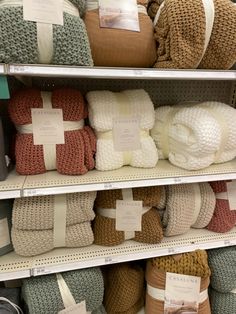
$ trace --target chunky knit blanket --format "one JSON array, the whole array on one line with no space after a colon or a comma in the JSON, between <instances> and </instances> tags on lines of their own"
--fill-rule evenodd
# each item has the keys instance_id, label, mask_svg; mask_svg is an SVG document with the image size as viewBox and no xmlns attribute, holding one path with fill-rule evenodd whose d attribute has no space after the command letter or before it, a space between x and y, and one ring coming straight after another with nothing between
<instances>
[{"instance_id":1,"label":"chunky knit blanket","mask_svg":"<svg viewBox=\"0 0 236 314\"><path fill-rule=\"evenodd\" d=\"M123 264L118 264L108 267L104 267L103 273L104 277L105 286L104 299L104 304L107 314L136 314L141 309L144 304L144 272L142 268L137 264L133 263L121 263Z\"/></svg>"},{"instance_id":2,"label":"chunky knit blanket","mask_svg":"<svg viewBox=\"0 0 236 314\"><path fill-rule=\"evenodd\" d=\"M182 184L166 186L166 204L165 209L163 213L162 221L164 229L164 236L172 236L182 234L190 230L191 227L196 228L205 228L209 223L213 215L215 208L216 201L214 192L211 187L208 183L196 183L192 184Z\"/></svg>"},{"instance_id":3,"label":"chunky knit blanket","mask_svg":"<svg viewBox=\"0 0 236 314\"><path fill-rule=\"evenodd\" d=\"M173 164L182 168L190 170L196 170L204 168L214 163L219 163L231 160L236 157L236 125L234 121L236 120L236 110L228 105L222 103L210 101L201 103L185 103L172 107L168 106L158 107L155 112L156 119L154 128L151 130L151 134L157 146L159 158L164 159L168 159Z\"/></svg>"},{"instance_id":4,"label":"chunky knit blanket","mask_svg":"<svg viewBox=\"0 0 236 314\"><path fill-rule=\"evenodd\" d=\"M32 130L28 131L22 131L22 127L32 124L31 108L43 108L44 104L43 97L43 93L36 89L30 89L28 90L22 90L13 96L9 104L9 110L10 116L18 131L15 148L16 160L16 171L20 174L26 175L43 173L47 170L57 169L58 173L73 175L84 174L89 170L94 168L94 155L96 147L96 141L95 136L90 127L84 125L84 120L87 116L87 111L83 97L79 91L71 89L61 89L55 90L51 93L50 100L52 108L62 109L64 123L76 122L82 125L66 129L64 126L65 144L56 144L56 154L48 156L49 164L46 163L43 145L34 145Z\"/></svg>"},{"instance_id":5,"label":"chunky knit blanket","mask_svg":"<svg viewBox=\"0 0 236 314\"><path fill-rule=\"evenodd\" d=\"M48 275L28 278L23 280L22 290L22 294L30 313L39 314L45 313L56 314L65 308L58 284L56 274ZM86 309L93 314L104 314L106 313L102 305L104 289L104 286L102 274L99 268L90 268L62 273L61 274L73 297L76 303L79 303L85 300L86 302Z\"/></svg>"},{"instance_id":6,"label":"chunky knit blanket","mask_svg":"<svg viewBox=\"0 0 236 314\"><path fill-rule=\"evenodd\" d=\"M235 23L236 15L236 6L229 0L213 0L211 8L211 2L207 2L200 0L167 0L163 1L159 0L149 0L149 7L148 12L154 21L154 35L157 45L157 61L154 66L158 68L195 68L230 69L236 60L236 27ZM214 15L212 8L214 8Z\"/></svg>"},{"instance_id":7,"label":"chunky knit blanket","mask_svg":"<svg viewBox=\"0 0 236 314\"><path fill-rule=\"evenodd\" d=\"M89 245L93 243L94 238L91 226L91 222L94 218L93 206L96 195L96 192L87 192L85 193L78 193L68 194L61 196L52 195L48 196L38 196L26 198L19 198L14 201L12 221L12 239L14 248L17 254L25 256L31 256L44 253L51 250L55 247L55 232L64 232L60 229L55 231L55 220L56 210L58 207L61 215L64 208L59 207L64 200L61 198L65 198L66 209L65 216L65 243L56 245L56 247L62 246L69 247L79 247ZM60 222L63 216L60 216Z\"/></svg>"},{"instance_id":8,"label":"chunky knit blanket","mask_svg":"<svg viewBox=\"0 0 236 314\"><path fill-rule=\"evenodd\" d=\"M133 200L138 201L143 201L143 207L147 208L147 210L142 216L142 231L135 231L132 236L126 235L124 231L116 231L116 224L115 214L116 204L116 200L123 200L122 190L98 191L97 197L95 203L96 216L93 225L94 237L94 241L96 244L109 246L121 244L127 239L131 239L138 242L147 243L158 243L163 239L163 235L160 218L156 208L163 208L164 204L163 200L165 197L165 192L164 187L158 187L138 188L132 189ZM109 212L107 215L102 213L102 208Z\"/></svg>"},{"instance_id":9,"label":"chunky knit blanket","mask_svg":"<svg viewBox=\"0 0 236 314\"><path fill-rule=\"evenodd\" d=\"M166 272L176 273L181 274L201 277L201 283L200 290L201 292L208 289L208 287L210 280L210 269L207 262L207 252L198 250L197 251L189 253L180 254L176 256L166 256L152 259L148 261L146 271L147 290L146 297L145 313L150 314L164 314L164 299L162 300L154 297L150 292L151 288L165 290L165 286ZM211 314L209 300L208 296L203 302L199 303L198 314Z\"/></svg>"},{"instance_id":10,"label":"chunky knit blanket","mask_svg":"<svg viewBox=\"0 0 236 314\"><path fill-rule=\"evenodd\" d=\"M141 90L126 90L119 93L114 93L110 91L93 91L88 93L86 97L89 105L89 120L97 135L96 169L101 170L111 170L119 168L126 164L134 167L141 167L146 168L155 167L158 160L157 151L153 140L149 135L149 131L154 125L154 109L153 104L148 94L144 90L140 89ZM113 119L120 117L138 117L140 120L140 140L141 148L133 151L124 152L115 150L112 131L113 131Z\"/></svg>"},{"instance_id":11,"label":"chunky knit blanket","mask_svg":"<svg viewBox=\"0 0 236 314\"><path fill-rule=\"evenodd\" d=\"M40 31L38 26L43 24L24 20L23 17L23 8L21 0L12 2L4 0L0 5L0 62L11 63L43 63L62 64L75 65L92 66L93 62L90 49L89 42L85 26L81 16L84 12L85 8L85 0L63 1L63 6L69 8L63 12L64 26L54 24L52 27L52 37L48 35L48 29ZM51 37L46 40L46 48L40 48L38 42L43 41L44 43L47 36ZM44 28L49 26L42 25ZM51 53L47 54L50 49ZM47 47L48 43L50 48Z\"/></svg>"}]
</instances>

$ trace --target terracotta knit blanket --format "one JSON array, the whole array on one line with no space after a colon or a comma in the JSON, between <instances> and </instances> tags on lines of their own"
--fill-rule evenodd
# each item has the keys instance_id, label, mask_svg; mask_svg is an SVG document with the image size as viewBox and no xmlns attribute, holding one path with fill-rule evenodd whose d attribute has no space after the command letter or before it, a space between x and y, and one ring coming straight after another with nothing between
<instances>
[{"instance_id":1,"label":"terracotta knit blanket","mask_svg":"<svg viewBox=\"0 0 236 314\"><path fill-rule=\"evenodd\" d=\"M19 255L30 256L41 254L51 250L55 247L79 247L89 245L93 243L94 238L90 223L94 218L93 206L96 195L96 192L87 192L85 193L77 193L62 195L54 195L37 197L22 198L16 199L13 207L12 226L12 238L14 249Z\"/></svg>"},{"instance_id":2,"label":"terracotta knit blanket","mask_svg":"<svg viewBox=\"0 0 236 314\"><path fill-rule=\"evenodd\" d=\"M81 17L85 9L85 0L63 0L63 15L64 25L38 23L24 20L23 17L23 1L19 0L13 1L5 0L0 3L0 62L11 63L43 63L77 65L92 66L93 62L90 49L89 42L85 26Z\"/></svg>"},{"instance_id":3,"label":"terracotta knit blanket","mask_svg":"<svg viewBox=\"0 0 236 314\"><path fill-rule=\"evenodd\" d=\"M149 290L149 286L155 289L165 290L166 271L167 272L182 274L201 277L201 284L200 291L202 292L208 289L210 273L210 269L207 263L207 257L206 252L202 251L197 251L195 252L180 254L176 260L174 256L167 256L153 259L148 261L146 271L147 290L146 297L145 313L150 314L164 314L164 300L160 300L151 296ZM209 300L208 296L203 302L199 303L198 314L211 314Z\"/></svg>"},{"instance_id":4,"label":"terracotta knit blanket","mask_svg":"<svg viewBox=\"0 0 236 314\"><path fill-rule=\"evenodd\" d=\"M235 23L236 17L236 6L229 0L215 0L211 1L199 0L167 0L163 1L157 0L151 0L148 12L154 21L154 35L157 45L157 61L154 66L158 68L181 68L230 69L236 60L236 27Z\"/></svg>"},{"instance_id":5,"label":"terracotta knit blanket","mask_svg":"<svg viewBox=\"0 0 236 314\"><path fill-rule=\"evenodd\" d=\"M90 43L94 64L98 66L130 67L152 67L156 59L156 46L153 34L153 27L151 19L147 14L145 7L138 15L140 28L140 32L138 32L116 28L104 28L100 27L98 4L98 0L87 1L88 9L86 12L84 21L86 26ZM93 5L89 5L91 1Z\"/></svg>"},{"instance_id":6,"label":"terracotta knit blanket","mask_svg":"<svg viewBox=\"0 0 236 314\"><path fill-rule=\"evenodd\" d=\"M222 103L210 101L212 102L195 103L184 103L173 107L165 106L157 108L155 112L156 116L155 127L151 130L151 134L157 146L159 158L164 159L168 159L173 164L182 168L190 170L196 170L204 168L214 163L219 163L231 160L236 157L236 125L234 121L236 120L236 110L228 105Z\"/></svg>"},{"instance_id":7,"label":"terracotta knit blanket","mask_svg":"<svg viewBox=\"0 0 236 314\"><path fill-rule=\"evenodd\" d=\"M98 191L97 197L95 203L96 215L93 226L94 236L94 241L96 244L109 246L121 244L127 239L131 239L138 242L147 243L158 243L163 239L163 235L160 218L156 208L163 208L164 203L163 200L165 196L165 192L164 187L159 187L137 188L132 189L133 196L133 200L143 201L143 207L147 207L147 211L142 216L142 231L135 231L132 236L127 237L124 231L116 231L116 224L115 214L116 204L116 200L123 200L122 190ZM106 209L110 214L114 213L114 218L111 218L102 214L100 209Z\"/></svg>"},{"instance_id":8,"label":"terracotta knit blanket","mask_svg":"<svg viewBox=\"0 0 236 314\"><path fill-rule=\"evenodd\" d=\"M114 93L110 91L95 91L89 92L86 96L89 107L89 117L90 123L96 132L97 138L96 169L101 170L111 170L119 168L126 164L135 167L139 167L146 168L155 167L158 159L157 151L153 140L149 134L149 130L154 126L154 109L153 104L148 94L144 90L140 89L141 90L126 90L119 93ZM131 151L119 151L114 149L113 130L113 119L121 117L134 118L134 117L139 119L140 134L140 142L141 148Z\"/></svg>"},{"instance_id":9,"label":"terracotta knit blanket","mask_svg":"<svg viewBox=\"0 0 236 314\"><path fill-rule=\"evenodd\" d=\"M196 183L192 184L182 184L166 186L166 204L165 209L163 213L162 222L164 229L164 236L172 236L182 234L190 230L191 227L196 228L205 228L209 223L213 215L215 208L216 198L215 200L215 195L211 187L208 183Z\"/></svg>"},{"instance_id":10,"label":"terracotta knit blanket","mask_svg":"<svg viewBox=\"0 0 236 314\"><path fill-rule=\"evenodd\" d=\"M46 163L43 145L34 145L32 130L28 132L22 132L21 127L32 123L31 108L44 108L43 94L38 89L30 89L28 90L22 90L13 96L9 104L9 111L11 119L20 133L17 134L15 151L16 157L16 171L20 174L26 175L31 174L38 174L43 173L47 170L57 169L58 173L73 175L83 174L94 168L94 161L93 157L96 149L96 141L95 136L90 127L84 125L83 119L87 117L87 112L83 98L79 91L72 89L61 89L55 90L51 93L50 100L52 108L62 109L64 123L71 122L76 122L82 124L64 132L65 138L65 144L56 144L56 156L48 155L49 167Z\"/></svg>"}]
</instances>

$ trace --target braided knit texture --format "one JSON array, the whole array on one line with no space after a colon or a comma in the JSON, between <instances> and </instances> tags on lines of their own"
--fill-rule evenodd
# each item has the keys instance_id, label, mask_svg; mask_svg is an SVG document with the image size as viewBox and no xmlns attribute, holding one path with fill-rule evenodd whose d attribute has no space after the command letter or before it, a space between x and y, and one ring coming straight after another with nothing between
<instances>
[{"instance_id":1,"label":"braided knit texture","mask_svg":"<svg viewBox=\"0 0 236 314\"><path fill-rule=\"evenodd\" d=\"M212 218L207 227L207 229L215 232L219 232L223 233L229 231L235 226L236 222L236 208L235 210L231 210L229 205L229 201L228 198L224 199L221 199L217 198L217 193L227 192L227 181L218 181L214 182L211 182L210 184L213 190L216 194L216 205L214 213Z\"/></svg>"},{"instance_id":2,"label":"braided knit texture","mask_svg":"<svg viewBox=\"0 0 236 314\"><path fill-rule=\"evenodd\" d=\"M0 62L11 63L39 63L38 52L36 22L27 21L23 19L23 7L5 7L0 9L0 18L1 22L0 27ZM62 64L73 65L92 66L93 62L91 54L89 42L85 26L83 20L79 17L73 16L67 13L63 13L64 25L53 25L53 56L51 62L53 64ZM83 14L85 7L85 1L72 1L81 8Z\"/></svg>"},{"instance_id":3,"label":"braided knit texture","mask_svg":"<svg viewBox=\"0 0 236 314\"><path fill-rule=\"evenodd\" d=\"M234 22L236 18L236 8L230 0L214 0L215 12L215 16L213 28L209 44L206 50L203 58L200 64L198 65L204 52L205 36L205 11L201 0L165 0L164 8L162 10L158 21L154 28L154 34L157 44L157 61L154 66L158 68L195 68L230 69L236 60L236 26ZM160 0L155 0L151 2L151 7L148 12L153 19L159 7Z\"/></svg>"},{"instance_id":4,"label":"braided knit texture","mask_svg":"<svg viewBox=\"0 0 236 314\"><path fill-rule=\"evenodd\" d=\"M140 117L140 130L144 130L147 132L154 126L154 109L153 104L148 94L144 90L140 89L138 90L126 90L119 93L114 93L110 91L94 91L87 93L86 97L88 101L89 117L90 123L96 132L101 132L101 135L106 134L107 131L113 131L113 119L117 117L124 116L121 111L121 104L117 97L125 97L125 109L128 113L127 117ZM99 170L112 170L117 169L127 164L124 160L123 152L119 151L115 151L113 139L112 132L108 138L97 138L96 168ZM140 137L141 148L130 152L131 156L130 160L128 164L134 167L150 168L155 166L158 160L157 151L153 139L148 134L144 137Z\"/></svg>"},{"instance_id":5,"label":"braided knit texture","mask_svg":"<svg viewBox=\"0 0 236 314\"><path fill-rule=\"evenodd\" d=\"M36 314L40 314L44 313L51 314L55 314L64 309L64 307L62 299L55 274L51 275L47 275L28 278L23 280L22 293L27 305L29 309L29 313ZM86 305L87 311L90 311L94 314L103 312L97 310L102 307L103 296L104 290L104 286L102 274L99 268L90 268L67 272L61 274L77 304L84 300L86 301Z\"/></svg>"},{"instance_id":6,"label":"braided knit texture","mask_svg":"<svg viewBox=\"0 0 236 314\"><path fill-rule=\"evenodd\" d=\"M213 289L211 289L210 298L212 313L217 314L231 314L235 313L236 305L236 297L235 293L222 293Z\"/></svg>"},{"instance_id":7,"label":"braided knit texture","mask_svg":"<svg viewBox=\"0 0 236 314\"><path fill-rule=\"evenodd\" d=\"M86 126L79 130L65 131L65 144L56 144L56 168L59 173L73 175L83 174L94 168L94 156L96 148L96 138L91 128ZM16 171L20 174L26 175L33 174L38 174L46 172L43 150L43 145L33 145L33 134L17 134L15 151L16 157ZM67 88L69 89L60 89L52 91L52 108L63 109L63 121L80 121L87 117L87 110L82 96L80 92L76 90ZM22 90L13 96L9 104L9 113L12 120L15 125L23 125L32 123L31 112L31 108L43 108L43 103L40 95L40 91L36 89L31 89L27 90Z\"/></svg>"},{"instance_id":8,"label":"braided knit texture","mask_svg":"<svg viewBox=\"0 0 236 314\"><path fill-rule=\"evenodd\" d=\"M107 314L136 314L141 309L144 304L144 274L143 270L139 265L131 263L123 263L108 267L105 267L103 272L104 276L105 286L104 300L104 304Z\"/></svg>"}]
</instances>

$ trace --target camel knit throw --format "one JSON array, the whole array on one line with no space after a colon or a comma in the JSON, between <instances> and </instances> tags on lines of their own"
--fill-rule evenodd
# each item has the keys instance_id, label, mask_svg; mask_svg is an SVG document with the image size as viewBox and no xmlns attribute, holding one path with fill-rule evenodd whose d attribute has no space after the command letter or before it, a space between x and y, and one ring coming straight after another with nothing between
<instances>
[{"instance_id":1,"label":"camel knit throw","mask_svg":"<svg viewBox=\"0 0 236 314\"><path fill-rule=\"evenodd\" d=\"M157 146L159 158L164 159L168 159L172 164L188 170L198 170L207 167L213 163L219 163L232 160L236 155L236 110L228 105L219 102L209 101L211 102L193 103L185 103L174 106L165 106L157 108L155 112L156 121L154 127L150 132Z\"/></svg>"},{"instance_id":2,"label":"camel knit throw","mask_svg":"<svg viewBox=\"0 0 236 314\"><path fill-rule=\"evenodd\" d=\"M107 314L136 314L143 307L144 303L144 273L142 268L138 264L132 263L123 263L121 264L117 264L112 266L104 267L103 271L104 277L105 287L104 300L104 304Z\"/></svg>"},{"instance_id":3,"label":"camel knit throw","mask_svg":"<svg viewBox=\"0 0 236 314\"><path fill-rule=\"evenodd\" d=\"M90 127L86 126L81 128L65 131L65 144L56 144L56 162L49 170L57 169L58 173L73 175L85 174L88 170L94 169L94 155L96 148L96 141L94 133ZM44 153L43 145L33 145L33 133L18 133L16 139L16 145L15 149L16 159L16 171L20 174L25 175L34 174L38 174L46 172L46 163ZM79 122L83 125L83 121L87 116L87 111L84 100L80 92L70 88L54 90L51 94L51 102L52 108L62 109L64 121ZM43 100L39 90L35 89L28 90L23 90L15 94L10 101L9 106L9 114L14 124L18 127L32 123L31 108L43 108ZM48 159L53 162L53 155Z\"/></svg>"},{"instance_id":4,"label":"camel knit throw","mask_svg":"<svg viewBox=\"0 0 236 314\"><path fill-rule=\"evenodd\" d=\"M88 101L89 116L90 124L94 128L97 135L96 169L101 170L112 170L117 169L125 165L129 165L135 167L150 168L155 166L158 160L157 151L153 140L149 134L149 130L154 126L154 109L153 104L148 94L144 90L141 89L137 90L126 90L119 93L114 93L110 91L94 91L87 93L86 97ZM113 119L119 117L138 117L140 120L140 138L141 148L133 151L116 151L114 148L114 143L112 134L113 128Z\"/></svg>"},{"instance_id":5,"label":"camel knit throw","mask_svg":"<svg viewBox=\"0 0 236 314\"><path fill-rule=\"evenodd\" d=\"M163 7L159 10L160 15L154 27L154 37L157 43L157 61L154 67L161 68L183 68L230 69L236 60L236 27L235 23L236 17L236 6L229 0L213 0L214 10L214 15L213 26L209 42L207 47L205 47L206 31L208 28L209 18L206 19L206 13L204 7L205 4L208 12L209 8L209 4L201 0L164 0ZM159 8L160 0L151 0L148 12L154 19Z\"/></svg>"},{"instance_id":6,"label":"camel knit throw","mask_svg":"<svg viewBox=\"0 0 236 314\"><path fill-rule=\"evenodd\" d=\"M50 40L50 45L52 45L52 56L42 59L40 58L40 49L37 43L39 39L38 27L37 23L30 21L23 20L23 8L20 0L18 5L13 2L0 7L0 62L5 63L40 63L63 64L73 65L92 66L93 64L88 37L84 23L80 15L84 14L85 6L85 0L74 0L70 2L64 0L69 6L73 6L75 7L71 10L77 12L74 14L63 11L64 26L52 24L52 37Z\"/></svg>"},{"instance_id":7,"label":"camel knit throw","mask_svg":"<svg viewBox=\"0 0 236 314\"><path fill-rule=\"evenodd\" d=\"M165 290L165 286L166 272L176 273L181 274L201 277L201 286L200 290L201 292L207 289L210 281L209 279L210 275L210 269L207 262L207 253L204 251L198 250L194 252L185 253L178 256L176 259L175 256L166 256L152 259L148 261L146 271L146 279L148 286L149 286L163 290ZM156 299L150 296L147 288L146 299L145 314L164 314L164 301ZM211 314L209 300L208 298L200 304L199 303L198 314Z\"/></svg>"},{"instance_id":8,"label":"camel knit throw","mask_svg":"<svg viewBox=\"0 0 236 314\"><path fill-rule=\"evenodd\" d=\"M87 246L93 243L94 238L90 223L94 218L93 206L96 195L96 192L87 192L81 193L66 194L59 197L55 195L30 197L15 199L13 209L12 226L12 239L14 248L17 254L25 256L31 256L44 253L51 250L56 246L75 247ZM65 225L57 227L55 220L58 219L56 210L58 209L60 222L63 218L62 213L64 208L59 207L63 201L63 197L65 200ZM65 239L62 239L65 243L61 244L61 240L57 240L58 232L63 233L63 226L65 229Z\"/></svg>"},{"instance_id":9,"label":"camel knit throw","mask_svg":"<svg viewBox=\"0 0 236 314\"><path fill-rule=\"evenodd\" d=\"M236 222L236 207L233 211L230 207L227 192L227 182L231 182L229 181L219 181L217 182L211 182L210 184L216 196L216 206L211 220L207 227L207 229L208 229L215 232L221 232L223 233L229 231L235 226Z\"/></svg>"},{"instance_id":10,"label":"camel knit throw","mask_svg":"<svg viewBox=\"0 0 236 314\"><path fill-rule=\"evenodd\" d=\"M209 223L212 217L215 207L216 200L215 199L215 195L211 187L208 183L196 183L192 184L182 184L166 186L166 208L163 214L162 221L164 229L164 236L172 236L182 234L190 230L191 227L196 228L205 228Z\"/></svg>"},{"instance_id":11,"label":"camel knit throw","mask_svg":"<svg viewBox=\"0 0 236 314\"><path fill-rule=\"evenodd\" d=\"M48 275L28 278L23 280L22 293L24 299L29 309L29 313L36 314L40 314L44 313L51 314L58 314L58 312L64 309L64 305L58 284L56 274ZM93 314L100 314L105 313L102 305L104 289L103 277L100 268L90 268L62 273L61 274L67 285L76 303L81 303L84 299L86 302L86 309Z\"/></svg>"}]
</instances>

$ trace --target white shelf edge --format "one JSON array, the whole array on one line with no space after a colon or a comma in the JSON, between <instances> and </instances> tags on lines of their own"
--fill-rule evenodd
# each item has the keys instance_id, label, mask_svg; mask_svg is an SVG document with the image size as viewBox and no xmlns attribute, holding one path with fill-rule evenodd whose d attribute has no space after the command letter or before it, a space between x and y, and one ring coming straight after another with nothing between
<instances>
[{"instance_id":1,"label":"white shelf edge","mask_svg":"<svg viewBox=\"0 0 236 314\"><path fill-rule=\"evenodd\" d=\"M22 195L22 190L20 189L16 190L12 190L0 191L0 200L4 199L15 198L20 198Z\"/></svg>"},{"instance_id":2,"label":"white shelf edge","mask_svg":"<svg viewBox=\"0 0 236 314\"><path fill-rule=\"evenodd\" d=\"M177 70L165 69L143 68L120 68L98 67L87 67L56 65L24 64L9 64L7 67L7 74L10 75L36 76L51 77L73 77L119 79L146 79L179 80L179 79L186 80L236 80L236 70L187 70L181 69Z\"/></svg>"},{"instance_id":3,"label":"white shelf edge","mask_svg":"<svg viewBox=\"0 0 236 314\"><path fill-rule=\"evenodd\" d=\"M0 75L5 75L7 71L6 68L8 67L4 64L0 64Z\"/></svg>"},{"instance_id":4,"label":"white shelf edge","mask_svg":"<svg viewBox=\"0 0 236 314\"><path fill-rule=\"evenodd\" d=\"M28 278L28 277L32 276L31 274L31 270L29 269L27 270L16 271L14 272L0 273L0 281L4 281L18 279Z\"/></svg>"}]
</instances>

